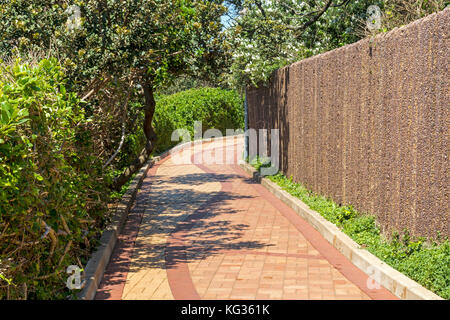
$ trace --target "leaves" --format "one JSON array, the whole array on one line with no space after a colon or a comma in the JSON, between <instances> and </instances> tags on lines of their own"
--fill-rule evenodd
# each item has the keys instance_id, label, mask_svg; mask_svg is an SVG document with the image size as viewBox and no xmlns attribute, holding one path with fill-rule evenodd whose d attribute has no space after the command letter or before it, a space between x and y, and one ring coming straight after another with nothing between
<instances>
[{"instance_id":1,"label":"leaves","mask_svg":"<svg viewBox=\"0 0 450 320\"><path fill-rule=\"evenodd\" d=\"M19 298L21 293L5 279L11 279L18 289L26 282L30 297L41 298L55 297L59 294L51 294L55 288L64 289L64 282L56 275L64 270L65 264L56 264L65 254L64 263L76 264L76 259L83 251L79 245L84 243L84 232L96 233L97 224L83 225L80 220L89 217L102 221L103 206L107 197L107 189L102 181L100 163L94 157L93 150L84 149L77 141L77 137L85 129L77 124L84 122L84 114L79 105L79 100L65 89L64 76L56 59L46 59L34 66L17 61L12 65L0 65L0 105L1 109L0 126L0 224L1 236L7 238L0 241L0 260L6 264L2 270L4 278L0 279L0 298L4 298L9 285L10 298ZM50 234L42 226L42 222L53 230L64 230L60 216L64 218L72 229L71 237L58 235L55 242L49 240ZM70 251L64 253L68 241L74 241Z\"/></svg>"},{"instance_id":2,"label":"leaves","mask_svg":"<svg viewBox=\"0 0 450 320\"><path fill-rule=\"evenodd\" d=\"M76 264L75 258L88 254L90 248L83 248L85 236L94 237L104 220L103 214L109 191L107 186L113 174L130 161L130 156L138 153L143 136L134 123L142 123L142 96L140 88L133 87L130 105L120 110L115 105L123 105L120 101L123 84L136 83L150 79L154 87L168 82L181 73L214 78L226 63L221 45L223 40L220 25L220 17L225 10L220 1L184 0L152 0L148 1L116 0L101 2L94 0L78 1L82 16L80 27L69 31L66 26L68 15L60 1L0 1L0 29L2 33L0 41L0 52L10 58L17 53L38 64L17 62L8 67L2 65L0 101L6 104L2 106L0 136L0 227L12 240L0 242L0 258L11 257L4 274L19 284L27 283L30 297L45 299L60 297L64 293L64 285L59 276L66 263ZM208 117L207 123L218 124L210 118L216 116L225 124L238 121L242 124L242 100L234 93L222 93L218 90L216 99L211 92L205 101L209 101L195 117ZM126 127L133 133L128 135L114 170L102 173L100 161L116 146L115 114L131 120ZM62 229L60 216L64 217L72 231L70 236L58 234ZM95 90L91 100L81 105L76 93L83 97L92 90L91 83ZM53 59L33 59L33 53L37 56L58 56L60 63ZM0 281L0 298L6 294L7 285ZM74 242L65 258L63 251L70 239ZM95 223L88 225L80 221L92 219ZM12 243L22 243L23 239L27 245L17 247ZM48 227L55 231L58 240L52 239L53 234ZM14 291L12 296L20 298L20 291ZM116 111L110 114L103 109ZM227 112L233 115L227 120ZM161 126L164 131L170 126ZM57 268L58 261L64 262ZM98 154L98 148L105 152Z\"/></svg>"},{"instance_id":3,"label":"leaves","mask_svg":"<svg viewBox=\"0 0 450 320\"><path fill-rule=\"evenodd\" d=\"M214 128L220 130L224 136L227 129L242 129L244 125L243 100L236 91L213 88L200 88L198 89L192 89L157 98L156 110L154 117L154 126L158 136L158 143L157 147L158 151L164 151L179 142L177 141L171 141L172 132L176 129L186 128L190 133L193 140L194 136L194 121L201 121L203 132L209 129Z\"/></svg>"},{"instance_id":4,"label":"leaves","mask_svg":"<svg viewBox=\"0 0 450 320\"><path fill-rule=\"evenodd\" d=\"M74 3L79 8L81 24L72 30L67 30L67 21L72 17L66 1L37 1L22 0L10 1L1 0L0 27L2 35L0 42L0 52L4 55L14 52L10 49L16 47L21 53L36 52L58 56L71 81L69 85L81 89L94 78L107 74L117 77L126 76L133 72L141 74L146 70L153 79L156 86L176 74L193 72L206 77L218 73L218 69L224 64L224 53L222 49L223 35L219 18L226 10L221 1L193 0L156 0L146 1L124 0L113 0L100 2L96 0L78 1Z\"/></svg>"}]
</instances>

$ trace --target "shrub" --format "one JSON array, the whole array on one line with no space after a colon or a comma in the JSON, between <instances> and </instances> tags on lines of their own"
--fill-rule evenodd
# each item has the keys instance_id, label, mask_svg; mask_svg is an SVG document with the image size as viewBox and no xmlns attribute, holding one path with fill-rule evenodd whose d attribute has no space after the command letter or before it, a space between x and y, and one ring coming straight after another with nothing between
<instances>
[{"instance_id":1,"label":"shrub","mask_svg":"<svg viewBox=\"0 0 450 320\"><path fill-rule=\"evenodd\" d=\"M157 146L157 152L164 151L178 143L171 141L171 135L174 130L183 128L188 130L193 138L194 132L194 121L201 121L203 133L208 129L214 128L220 130L224 136L227 129L243 129L244 125L244 121L243 98L236 91L226 90L215 88L199 88L180 92L172 95L158 97L156 100L157 104L153 122L154 127L158 137Z\"/></svg>"},{"instance_id":2,"label":"shrub","mask_svg":"<svg viewBox=\"0 0 450 320\"><path fill-rule=\"evenodd\" d=\"M106 196L101 173L101 165L93 155L90 134L85 128L86 120L76 94L66 91L63 72L56 60L50 59L33 66L18 61L11 65L0 65L0 228L0 298L35 298L44 299L64 297L67 293L64 288L67 277L64 273L67 266L72 264L81 265L93 246L92 240L97 234L102 218Z\"/></svg>"}]
</instances>

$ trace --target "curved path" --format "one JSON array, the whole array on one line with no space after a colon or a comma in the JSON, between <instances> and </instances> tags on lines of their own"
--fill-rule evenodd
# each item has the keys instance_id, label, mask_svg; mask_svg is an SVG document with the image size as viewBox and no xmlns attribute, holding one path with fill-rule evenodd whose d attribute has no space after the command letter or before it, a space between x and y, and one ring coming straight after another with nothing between
<instances>
[{"instance_id":1,"label":"curved path","mask_svg":"<svg viewBox=\"0 0 450 320\"><path fill-rule=\"evenodd\" d=\"M238 156L242 154L243 138L234 138L192 146L165 158L150 169L128 218L123 233L119 239L95 299L396 299L385 288L371 289L367 287L367 276L353 265L318 233L291 209L261 186L251 180L237 164Z\"/></svg>"}]
</instances>

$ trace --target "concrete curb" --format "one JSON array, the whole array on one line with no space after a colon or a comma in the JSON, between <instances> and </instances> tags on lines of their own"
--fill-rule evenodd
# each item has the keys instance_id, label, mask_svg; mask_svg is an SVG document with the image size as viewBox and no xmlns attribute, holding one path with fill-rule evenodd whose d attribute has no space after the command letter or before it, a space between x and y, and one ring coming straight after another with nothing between
<instances>
[{"instance_id":1,"label":"concrete curb","mask_svg":"<svg viewBox=\"0 0 450 320\"><path fill-rule=\"evenodd\" d=\"M108 263L116 243L118 236L121 232L127 217L141 185L150 167L168 155L168 151L161 155L150 159L139 171L131 183L127 191L122 197L120 202L112 215L110 223L105 229L100 239L100 243L96 250L91 256L85 268L84 275L85 284L82 290L77 294L77 298L81 300L93 300L104 273L106 267Z\"/></svg>"},{"instance_id":2,"label":"concrete curb","mask_svg":"<svg viewBox=\"0 0 450 320\"><path fill-rule=\"evenodd\" d=\"M258 171L247 163L242 161L240 164L244 171L250 175L258 182L291 208L304 219L309 223L331 244L356 266L366 274L377 279L378 282L393 294L401 299L410 300L443 300L443 299L385 263L366 250L361 248L357 243L344 233L335 225L325 219L317 212L312 210L304 203L299 199L292 196L275 183L266 178L261 177Z\"/></svg>"},{"instance_id":3,"label":"concrete curb","mask_svg":"<svg viewBox=\"0 0 450 320\"><path fill-rule=\"evenodd\" d=\"M221 140L238 139L244 136L240 135L229 136L205 139L181 143L160 155L152 158L139 171L131 183L127 191L122 197L112 216L110 224L106 227L100 239L100 243L96 250L91 256L85 268L84 275L85 284L81 291L77 295L78 300L93 300L99 285L103 277L105 270L115 246L118 236L122 231L123 227L136 196L148 171L153 165L174 152L180 151L196 143L211 142Z\"/></svg>"}]
</instances>

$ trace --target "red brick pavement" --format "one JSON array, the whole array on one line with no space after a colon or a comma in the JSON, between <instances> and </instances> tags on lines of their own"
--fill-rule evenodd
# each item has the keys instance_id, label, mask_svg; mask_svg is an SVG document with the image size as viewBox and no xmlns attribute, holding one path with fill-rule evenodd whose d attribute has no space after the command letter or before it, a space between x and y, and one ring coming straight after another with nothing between
<instances>
[{"instance_id":1,"label":"red brick pavement","mask_svg":"<svg viewBox=\"0 0 450 320\"><path fill-rule=\"evenodd\" d=\"M151 168L129 217L123 233L120 237L95 299L397 299L386 288L372 289L367 288L368 276L357 268L332 246L312 227L285 204L260 185L252 181L237 164L237 160L242 151L242 140L236 141L205 143L202 155L229 163L216 163L178 164L170 156ZM189 147L185 158L193 160L193 147ZM230 155L234 155L232 162L227 161Z\"/></svg>"}]
</instances>

